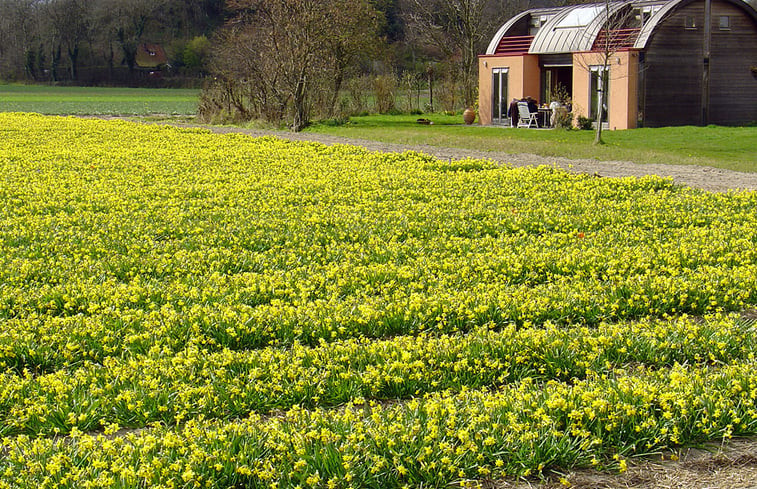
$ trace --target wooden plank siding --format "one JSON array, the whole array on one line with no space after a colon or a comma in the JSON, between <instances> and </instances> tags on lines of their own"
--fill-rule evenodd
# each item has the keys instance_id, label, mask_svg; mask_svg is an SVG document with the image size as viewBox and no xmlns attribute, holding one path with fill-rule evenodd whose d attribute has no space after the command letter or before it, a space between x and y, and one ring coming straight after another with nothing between
<instances>
[{"instance_id":1,"label":"wooden plank siding","mask_svg":"<svg viewBox=\"0 0 757 489\"><path fill-rule=\"evenodd\" d=\"M710 70L711 87L710 92L710 123L727 125L744 124L757 121L757 78L751 74L751 66L757 66L757 23L742 10L731 4L712 2L712 36ZM730 30L719 29L719 16L728 16L730 20Z\"/></svg>"},{"instance_id":2,"label":"wooden plank siding","mask_svg":"<svg viewBox=\"0 0 757 489\"><path fill-rule=\"evenodd\" d=\"M675 10L670 17L659 24L646 47L643 70L643 124L648 127L656 127L674 125L699 125L702 121L702 110L704 30L704 2L696 2ZM757 80L751 73L750 66L757 64L757 27L754 20L733 4L712 0L712 26L710 68L710 101L708 115L709 123L735 125L757 121ZM731 30L723 31L718 28L721 15L730 16ZM687 16L694 17L696 29L685 29L685 20Z\"/></svg>"},{"instance_id":3,"label":"wooden plank siding","mask_svg":"<svg viewBox=\"0 0 757 489\"><path fill-rule=\"evenodd\" d=\"M695 3L673 11L671 16L659 24L649 42L644 56L643 77L645 81L644 91L643 124L648 127L659 127L673 125L699 124L701 120L701 104L703 61L703 39L704 3ZM697 29L684 29L686 16L693 16L697 25Z\"/></svg>"}]
</instances>

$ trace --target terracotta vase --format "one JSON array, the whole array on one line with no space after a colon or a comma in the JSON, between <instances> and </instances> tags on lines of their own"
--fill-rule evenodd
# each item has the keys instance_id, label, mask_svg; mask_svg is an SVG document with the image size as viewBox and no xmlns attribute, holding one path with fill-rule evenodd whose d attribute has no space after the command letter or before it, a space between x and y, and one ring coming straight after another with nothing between
<instances>
[{"instance_id":1,"label":"terracotta vase","mask_svg":"<svg viewBox=\"0 0 757 489\"><path fill-rule=\"evenodd\" d=\"M465 124L470 125L475 121L476 115L476 114L474 110L470 108L466 108L464 112L463 113L463 119L465 123Z\"/></svg>"}]
</instances>

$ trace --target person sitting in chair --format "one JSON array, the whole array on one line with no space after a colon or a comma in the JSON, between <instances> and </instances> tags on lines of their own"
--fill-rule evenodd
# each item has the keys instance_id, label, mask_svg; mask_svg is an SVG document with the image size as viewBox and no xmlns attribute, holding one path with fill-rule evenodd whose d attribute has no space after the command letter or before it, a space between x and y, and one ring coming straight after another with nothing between
<instances>
[{"instance_id":1,"label":"person sitting in chair","mask_svg":"<svg viewBox=\"0 0 757 489\"><path fill-rule=\"evenodd\" d=\"M519 114L517 105L519 100L517 98L513 98L509 106L507 113L508 117L510 118L512 127L516 127L518 122Z\"/></svg>"},{"instance_id":2,"label":"person sitting in chair","mask_svg":"<svg viewBox=\"0 0 757 489\"><path fill-rule=\"evenodd\" d=\"M538 111L538 102L534 99L529 96L525 98L525 100L528 104L529 112L533 113L537 113Z\"/></svg>"}]
</instances>

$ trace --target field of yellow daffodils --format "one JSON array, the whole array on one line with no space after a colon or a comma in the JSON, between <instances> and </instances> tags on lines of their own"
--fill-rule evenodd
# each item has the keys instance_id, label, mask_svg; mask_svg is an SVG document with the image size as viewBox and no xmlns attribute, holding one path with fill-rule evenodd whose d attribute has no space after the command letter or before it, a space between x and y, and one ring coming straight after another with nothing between
<instances>
[{"instance_id":1,"label":"field of yellow daffodils","mask_svg":"<svg viewBox=\"0 0 757 489\"><path fill-rule=\"evenodd\" d=\"M757 433L757 326L743 313L757 304L757 193L704 193L655 177L617 179L571 174L548 167L513 169L478 160L440 161L418 153L381 154L350 146L333 146L131 123L0 113L0 488L246 488L281 487L365 488L474 486L495 479L577 467L623 471L630 459L695 443Z\"/></svg>"}]
</instances>

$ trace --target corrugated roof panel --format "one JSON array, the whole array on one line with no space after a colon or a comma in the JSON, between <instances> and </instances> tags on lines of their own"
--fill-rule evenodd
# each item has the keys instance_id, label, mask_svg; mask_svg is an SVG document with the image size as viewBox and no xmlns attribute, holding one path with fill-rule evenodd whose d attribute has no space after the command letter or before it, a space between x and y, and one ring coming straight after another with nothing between
<instances>
[{"instance_id":1,"label":"corrugated roof panel","mask_svg":"<svg viewBox=\"0 0 757 489\"><path fill-rule=\"evenodd\" d=\"M490 43L486 54L496 54L501 41L508 36L516 24L527 16L547 15L548 19L541 25L536 33L528 51L529 54L555 54L590 51L606 22L608 15L605 3L596 3L554 8L532 9L515 16L502 26ZM643 49L656 26L663 21L668 13L682 4L694 0L650 0L620 1L614 0L609 5L611 16L623 8L632 9L647 8L651 7L653 14L644 24L634 44L634 48ZM726 0L737 4L736 0Z\"/></svg>"},{"instance_id":2,"label":"corrugated roof panel","mask_svg":"<svg viewBox=\"0 0 757 489\"><path fill-rule=\"evenodd\" d=\"M634 48L643 49L648 41L652 33L659 23L674 9L684 0L673 0L663 6L652 15L642 28L634 45Z\"/></svg>"},{"instance_id":3,"label":"corrugated roof panel","mask_svg":"<svg viewBox=\"0 0 757 489\"><path fill-rule=\"evenodd\" d=\"M531 16L535 17L546 16L551 17L562 11L562 8L547 8L531 9L517 15L506 22L497 32L492 39L486 51L486 55L491 55L496 54L497 49L503 37L507 37L510 33L509 32L513 27L516 24L526 16ZM548 20L542 27L547 24L550 21Z\"/></svg>"},{"instance_id":4,"label":"corrugated roof panel","mask_svg":"<svg viewBox=\"0 0 757 489\"><path fill-rule=\"evenodd\" d=\"M564 10L553 16L540 30L536 35L529 54L543 54L572 52L576 50L573 44L577 38L576 33L584 28L583 26L579 27L567 26L580 20L585 22L586 6L573 6L562 9Z\"/></svg>"},{"instance_id":5,"label":"corrugated roof panel","mask_svg":"<svg viewBox=\"0 0 757 489\"><path fill-rule=\"evenodd\" d=\"M588 6L576 8L569 12L569 14L563 17L555 26L555 28L575 28L587 26L590 23L601 13L602 7L596 3Z\"/></svg>"},{"instance_id":6,"label":"corrugated roof panel","mask_svg":"<svg viewBox=\"0 0 757 489\"><path fill-rule=\"evenodd\" d=\"M489 55L495 54L498 46L503 37L505 37L512 26L525 16L530 15L533 10L528 10L512 18L502 26L500 28L492 39L487 49L486 54Z\"/></svg>"}]
</instances>

